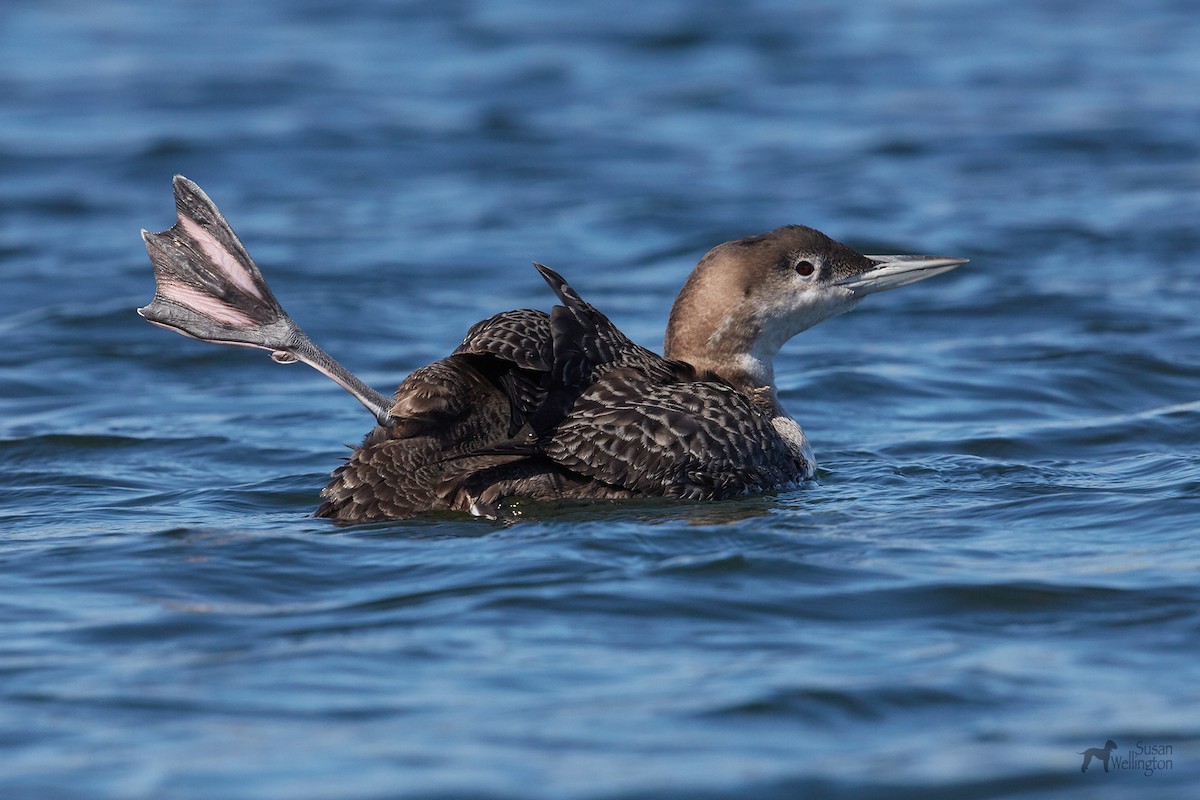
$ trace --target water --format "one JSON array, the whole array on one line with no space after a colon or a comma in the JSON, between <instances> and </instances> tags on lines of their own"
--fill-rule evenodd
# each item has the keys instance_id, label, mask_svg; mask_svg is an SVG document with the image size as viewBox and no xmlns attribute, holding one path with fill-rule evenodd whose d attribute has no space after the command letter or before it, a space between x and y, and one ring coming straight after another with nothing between
<instances>
[{"instance_id":1,"label":"water","mask_svg":"<svg viewBox=\"0 0 1200 800\"><path fill-rule=\"evenodd\" d=\"M1200 774L1200 544L1200 269L1200 17L1189 2L604 3L482 2L17 3L0 11L0 561L0 793L7 798L1191 797ZM691 264L713 243L798 221L872 252L931 252L973 259L957 272L868 302L792 342L777 363L784 402L806 427L823 468L817 485L737 502L533 509L515 526L449 516L341 529L309 516L328 472L371 423L355 401L307 368L275 366L261 353L201 345L150 327L132 313L153 291L138 230L171 224L170 175L195 178L225 210L285 305L318 342L381 390L453 347L471 323L500 309L552 304L528 260L550 263L640 342L657 348L669 303ZM1172 748L1154 775L1119 765L1138 744ZM1111 738L1119 745L1110 773L1078 754Z\"/></svg>"}]
</instances>

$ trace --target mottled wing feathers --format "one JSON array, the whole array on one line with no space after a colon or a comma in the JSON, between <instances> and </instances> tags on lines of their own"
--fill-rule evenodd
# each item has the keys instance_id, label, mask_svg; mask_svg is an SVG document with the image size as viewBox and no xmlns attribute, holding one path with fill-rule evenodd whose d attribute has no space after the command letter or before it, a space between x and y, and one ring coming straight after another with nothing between
<instances>
[{"instance_id":1,"label":"mottled wing feathers","mask_svg":"<svg viewBox=\"0 0 1200 800\"><path fill-rule=\"evenodd\" d=\"M553 381L559 387L574 386L585 387L606 367L636 366L658 379L669 379L675 373L672 365L660 356L636 344L626 336L601 312L578 295L558 273L543 265L535 263L535 267L564 304L554 308L549 316L553 350Z\"/></svg>"},{"instance_id":2,"label":"mottled wing feathers","mask_svg":"<svg viewBox=\"0 0 1200 800\"><path fill-rule=\"evenodd\" d=\"M559 425L545 449L548 456L563 467L610 485L623 487L639 494L714 499L767 488L798 479L800 470L766 417L745 396L724 383L705 381L666 383L652 381L635 368L618 368L605 373L583 393Z\"/></svg>"},{"instance_id":3,"label":"mottled wing feathers","mask_svg":"<svg viewBox=\"0 0 1200 800\"><path fill-rule=\"evenodd\" d=\"M541 265L534 265L564 304L553 309L549 319L554 355L547 405L533 419L545 453L557 464L611 486L622 487L637 494L709 499L766 488L797 479L800 470L768 418L744 395L721 381L700 381L688 365L671 362L633 343L604 315L581 298L557 273Z\"/></svg>"},{"instance_id":4,"label":"mottled wing feathers","mask_svg":"<svg viewBox=\"0 0 1200 800\"><path fill-rule=\"evenodd\" d=\"M485 396L496 391L476 371L467 367L460 357L450 356L413 371L397 389L389 413L396 421L392 435L396 437L442 432L461 439L466 432L458 429L460 421L481 405Z\"/></svg>"},{"instance_id":5,"label":"mottled wing feathers","mask_svg":"<svg viewBox=\"0 0 1200 800\"><path fill-rule=\"evenodd\" d=\"M495 382L474 367L469 356L453 355L412 372L398 388L390 412L396 419L394 426L374 428L342 467L337 468L322 495L326 501L316 514L343 519L377 519L401 517L416 511L468 509L472 500L461 494L464 483L479 473L523 459L523 455L486 453L487 447L506 435L510 422L510 400Z\"/></svg>"},{"instance_id":6,"label":"mottled wing feathers","mask_svg":"<svg viewBox=\"0 0 1200 800\"><path fill-rule=\"evenodd\" d=\"M801 478L802 472L766 415L745 395L718 379L701 380L689 365L669 361L633 343L554 272L538 264L539 271L563 302L548 313L525 309L498 314L473 326L453 355L415 371L398 389L390 412L397 424L373 431L326 488L320 515L351 519L384 518L422 509L488 510L507 495L537 498L604 498L646 496L715 499L773 487Z\"/></svg>"},{"instance_id":7,"label":"mottled wing feathers","mask_svg":"<svg viewBox=\"0 0 1200 800\"><path fill-rule=\"evenodd\" d=\"M544 402L553 358L553 350L549 314L540 310L520 309L495 315L474 325L450 358L468 358L473 367L490 378L503 389L511 401L512 413L505 435L511 437Z\"/></svg>"},{"instance_id":8,"label":"mottled wing feathers","mask_svg":"<svg viewBox=\"0 0 1200 800\"><path fill-rule=\"evenodd\" d=\"M453 354L490 355L525 369L548 372L553 358L549 316L545 311L529 309L520 309L501 313L477 323L469 331Z\"/></svg>"},{"instance_id":9,"label":"mottled wing feathers","mask_svg":"<svg viewBox=\"0 0 1200 800\"><path fill-rule=\"evenodd\" d=\"M545 457L573 473L634 494L705 498L722 497L794 481L800 470L767 417L746 396L719 380L699 380L690 366L668 361L630 341L606 316L582 298L553 269L534 264L562 302L548 315L530 311L507 312L474 327L456 353L489 353L521 364L520 376L542 374L536 393L513 397L514 403L541 400L535 409L523 404L517 417L530 422L523 439L498 443L493 452L518 452Z\"/></svg>"}]
</instances>

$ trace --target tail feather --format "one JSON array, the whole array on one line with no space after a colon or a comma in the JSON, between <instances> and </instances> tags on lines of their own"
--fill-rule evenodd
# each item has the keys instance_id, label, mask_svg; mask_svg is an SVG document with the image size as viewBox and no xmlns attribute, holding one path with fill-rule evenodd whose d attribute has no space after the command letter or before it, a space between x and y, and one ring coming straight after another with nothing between
<instances>
[{"instance_id":1,"label":"tail feather","mask_svg":"<svg viewBox=\"0 0 1200 800\"><path fill-rule=\"evenodd\" d=\"M640 349L630 340L601 312L578 295L557 272L535 261L534 266L563 303L552 310L550 318L553 347L553 361L552 370L556 384L569 386L587 383L594 377L596 369L615 362L631 350Z\"/></svg>"}]
</instances>

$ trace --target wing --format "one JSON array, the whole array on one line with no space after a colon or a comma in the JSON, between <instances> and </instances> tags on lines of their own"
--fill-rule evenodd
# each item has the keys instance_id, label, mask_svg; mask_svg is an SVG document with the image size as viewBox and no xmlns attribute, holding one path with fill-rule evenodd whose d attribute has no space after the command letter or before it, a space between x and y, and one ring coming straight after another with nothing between
<instances>
[{"instance_id":1,"label":"wing","mask_svg":"<svg viewBox=\"0 0 1200 800\"><path fill-rule=\"evenodd\" d=\"M655 382L634 368L619 368L606 372L580 396L544 447L547 456L568 469L610 485L619 486L641 494L702 499L716 499L766 489L802 479L804 466L793 457L767 417L744 395L725 384L713 381Z\"/></svg>"},{"instance_id":2,"label":"wing","mask_svg":"<svg viewBox=\"0 0 1200 800\"><path fill-rule=\"evenodd\" d=\"M473 325L453 354L489 355L514 364L520 368L538 371L549 371L553 357L550 315L543 311L530 309L520 309L497 314Z\"/></svg>"},{"instance_id":3,"label":"wing","mask_svg":"<svg viewBox=\"0 0 1200 800\"><path fill-rule=\"evenodd\" d=\"M658 380L669 380L676 375L675 365L658 355L636 344L621 332L605 315L578 295L559 274L547 267L535 262L535 267L562 301L562 306L555 306L549 317L553 362L551 369L554 388L586 387L604 369L626 366L637 367L641 372Z\"/></svg>"},{"instance_id":4,"label":"wing","mask_svg":"<svg viewBox=\"0 0 1200 800\"><path fill-rule=\"evenodd\" d=\"M490 444L505 438L511 426L511 398L490 376L479 371L477 358L459 353L415 370L399 385L389 412L395 423L373 429L346 462L337 469L321 495L326 499L316 515L351 520L394 518L428 510L466 509L459 494L464 482L482 472L525 459L525 454L497 454L485 452Z\"/></svg>"},{"instance_id":5,"label":"wing","mask_svg":"<svg viewBox=\"0 0 1200 800\"><path fill-rule=\"evenodd\" d=\"M535 263L537 269L562 302L549 315L525 310L498 315L472 328L456 353L493 356L519 367L511 373L538 383L522 397L510 436L522 418L529 422L521 437L497 444L491 452L544 456L565 469L609 487L641 495L716 498L772 487L800 478L803 465L798 465L766 416L747 397L721 381L699 380L690 366L669 361L629 340L605 315L583 299L553 270ZM518 399L510 386L508 396Z\"/></svg>"}]
</instances>

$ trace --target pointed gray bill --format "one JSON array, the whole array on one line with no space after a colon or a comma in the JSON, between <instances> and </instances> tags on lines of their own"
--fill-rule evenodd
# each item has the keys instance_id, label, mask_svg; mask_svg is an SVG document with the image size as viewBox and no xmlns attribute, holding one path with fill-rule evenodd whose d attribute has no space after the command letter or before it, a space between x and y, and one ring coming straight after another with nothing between
<instances>
[{"instance_id":1,"label":"pointed gray bill","mask_svg":"<svg viewBox=\"0 0 1200 800\"><path fill-rule=\"evenodd\" d=\"M866 255L876 266L856 275L838 281L837 285L844 286L851 290L856 297L863 297L867 295L908 285L949 271L963 264L968 263L968 259L917 255Z\"/></svg>"}]
</instances>

